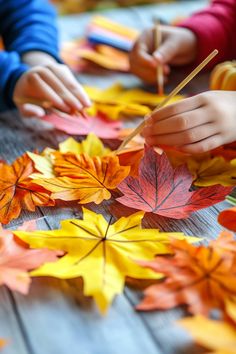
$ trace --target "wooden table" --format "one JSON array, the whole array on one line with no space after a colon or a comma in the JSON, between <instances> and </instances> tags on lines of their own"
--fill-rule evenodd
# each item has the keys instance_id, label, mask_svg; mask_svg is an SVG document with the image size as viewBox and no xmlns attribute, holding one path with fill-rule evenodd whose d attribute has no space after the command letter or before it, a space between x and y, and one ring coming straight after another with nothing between
<instances>
[{"instance_id":1,"label":"wooden table","mask_svg":"<svg viewBox=\"0 0 236 354\"><path fill-rule=\"evenodd\" d=\"M200 353L199 349L191 343L191 338L179 327L174 322L184 315L184 310L180 308L165 312L137 313L134 309L134 305L138 303L142 296L141 292L127 287L122 295L117 296L106 317L101 317L91 301L83 297L80 280L61 281L54 279L34 279L29 295L25 297L17 293L13 293L4 287L0 287L0 337L9 338L9 345L3 350L4 354L130 354L181 354ZM1 116L0 123L0 156L8 161L12 161L18 156L27 150L42 149L47 146L56 147L58 142L64 139L65 135L33 128L21 121L16 112L9 112ZM222 203L196 213L186 220L174 220L157 216L145 218L145 227L157 227L164 231L180 231L190 235L204 236L210 239L218 234L220 227L217 223L217 216L220 210L227 207L227 203ZM180 5L175 4L152 7L107 11L106 15L119 21L141 29L149 23L154 14L161 15L168 20L178 13L183 14L201 6L204 2L199 1ZM12 222L8 227L14 227L25 220L40 218L40 227L47 229L57 228L61 219L81 216L81 209L75 206L74 208L65 207L61 208L39 208L36 213L23 212L20 218ZM85 15L67 17L59 21L59 25L63 32L63 38L71 38L80 34L91 15ZM84 75L80 78L82 82L102 86L107 86L118 79L127 86L140 85L140 81L133 77L113 74L105 77ZM204 75L197 79L188 87L188 91L192 93L201 90L207 82ZM93 209L106 215L108 203ZM176 79L171 83L174 85Z\"/></svg>"}]
</instances>

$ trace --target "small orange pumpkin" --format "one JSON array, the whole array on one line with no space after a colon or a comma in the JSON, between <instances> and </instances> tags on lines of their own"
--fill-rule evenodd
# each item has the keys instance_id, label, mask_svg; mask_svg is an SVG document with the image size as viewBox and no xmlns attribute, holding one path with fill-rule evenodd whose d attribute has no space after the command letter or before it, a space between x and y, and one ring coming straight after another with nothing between
<instances>
[{"instance_id":1,"label":"small orange pumpkin","mask_svg":"<svg viewBox=\"0 0 236 354\"><path fill-rule=\"evenodd\" d=\"M232 91L236 90L236 61L227 61L217 65L213 70L210 77L210 89L213 90L227 90Z\"/></svg>"}]
</instances>

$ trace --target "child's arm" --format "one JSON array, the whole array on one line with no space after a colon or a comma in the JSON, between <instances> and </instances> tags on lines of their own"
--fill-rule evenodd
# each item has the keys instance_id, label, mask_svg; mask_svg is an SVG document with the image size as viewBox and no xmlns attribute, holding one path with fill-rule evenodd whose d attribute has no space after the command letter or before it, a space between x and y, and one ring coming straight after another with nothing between
<instances>
[{"instance_id":1,"label":"child's arm","mask_svg":"<svg viewBox=\"0 0 236 354\"><path fill-rule=\"evenodd\" d=\"M59 109L68 112L72 110L79 110L85 106L89 106L89 100L86 94L80 85L66 66L62 64L58 52L58 43L55 12L52 7L46 0L0 0L0 33L2 34L5 48L8 51L17 53L19 59L24 65L19 62L19 66L23 65L24 70L13 75L11 73L11 68L6 61L2 61L1 70L4 74L5 70L9 73L9 77L5 81L5 85L1 85L1 96L8 98L0 108L11 108L14 102L24 115L28 115L37 114L35 115L43 114L44 110L31 106L18 104L19 99L26 97L49 101ZM10 91L6 92L8 87L12 87Z\"/></svg>"},{"instance_id":2,"label":"child's arm","mask_svg":"<svg viewBox=\"0 0 236 354\"><path fill-rule=\"evenodd\" d=\"M236 0L214 0L209 7L193 15L188 19L187 19L180 24L181 28L186 28L192 31L197 37L197 53L195 65L199 64L213 49L218 49L219 53L214 60L211 60L210 67L214 67L218 63L227 60L231 60L236 58L235 36L236 28Z\"/></svg>"},{"instance_id":3,"label":"child's arm","mask_svg":"<svg viewBox=\"0 0 236 354\"><path fill-rule=\"evenodd\" d=\"M141 78L149 82L154 82L155 78L156 66L160 64L164 65L166 76L169 72L169 65L185 65L187 64L196 65L202 61L213 49L218 49L219 53L210 64L212 68L216 63L236 58L235 34L236 30L236 0L215 0L208 8L192 16L177 27L165 26L161 27L162 33L162 44L156 52L154 46L154 32L152 28L144 32L139 38L135 44L130 56L130 62L132 71Z\"/></svg>"},{"instance_id":4,"label":"child's arm","mask_svg":"<svg viewBox=\"0 0 236 354\"><path fill-rule=\"evenodd\" d=\"M15 107L12 98L15 85L16 82L22 74L23 74L29 69L27 65L22 63L18 53L14 52L10 52L0 51L0 111L2 111L13 108Z\"/></svg>"},{"instance_id":5,"label":"child's arm","mask_svg":"<svg viewBox=\"0 0 236 354\"><path fill-rule=\"evenodd\" d=\"M173 146L187 153L200 153L208 151L225 144L232 142L236 140L236 92L230 91L209 91L183 100L175 104L162 108L151 117L148 124L143 130L143 134L146 140L147 144L151 145L168 146Z\"/></svg>"}]
</instances>

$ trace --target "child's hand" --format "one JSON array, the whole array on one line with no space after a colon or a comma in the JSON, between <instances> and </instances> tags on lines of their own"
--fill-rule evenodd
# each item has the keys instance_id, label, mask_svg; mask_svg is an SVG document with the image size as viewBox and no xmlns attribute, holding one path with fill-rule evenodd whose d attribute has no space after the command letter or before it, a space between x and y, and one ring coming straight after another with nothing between
<instances>
[{"instance_id":1,"label":"child's hand","mask_svg":"<svg viewBox=\"0 0 236 354\"><path fill-rule=\"evenodd\" d=\"M48 102L54 107L64 112L72 112L76 110L80 110L90 105L90 100L80 84L77 81L68 67L62 64L52 63L46 66L35 66L21 76L15 86L13 94L13 100L19 110L23 116L43 116L45 113L44 108L46 108ZM22 103L28 100L30 102Z\"/></svg>"},{"instance_id":2,"label":"child's hand","mask_svg":"<svg viewBox=\"0 0 236 354\"><path fill-rule=\"evenodd\" d=\"M225 144L236 141L236 92L232 91L209 91L181 101L161 109L152 116L147 122L147 124L143 131L143 135L148 145L160 145L173 146L184 152L191 153L200 153L208 151Z\"/></svg>"},{"instance_id":3,"label":"child's hand","mask_svg":"<svg viewBox=\"0 0 236 354\"><path fill-rule=\"evenodd\" d=\"M157 51L155 51L154 28L149 29L144 31L135 43L130 55L130 61L131 71L145 81L151 83L156 83L156 69L158 64L163 64L165 75L168 75L170 71L169 65L183 65L191 63L195 59L197 48L197 39L194 33L187 29L179 27L164 26L160 26L161 35L162 39L162 43Z\"/></svg>"}]
</instances>

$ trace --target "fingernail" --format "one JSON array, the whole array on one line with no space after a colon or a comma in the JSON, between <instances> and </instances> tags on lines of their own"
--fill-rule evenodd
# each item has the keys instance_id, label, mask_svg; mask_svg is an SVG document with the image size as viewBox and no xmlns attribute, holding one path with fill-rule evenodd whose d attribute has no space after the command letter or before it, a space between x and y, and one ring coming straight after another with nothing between
<instances>
[{"instance_id":1,"label":"fingernail","mask_svg":"<svg viewBox=\"0 0 236 354\"><path fill-rule=\"evenodd\" d=\"M76 110L81 111L83 109L83 105L79 102L76 102L75 107Z\"/></svg>"},{"instance_id":2,"label":"fingernail","mask_svg":"<svg viewBox=\"0 0 236 354\"><path fill-rule=\"evenodd\" d=\"M67 106L63 106L63 109L61 109L65 112L70 114L71 112L71 108Z\"/></svg>"},{"instance_id":3,"label":"fingernail","mask_svg":"<svg viewBox=\"0 0 236 354\"><path fill-rule=\"evenodd\" d=\"M87 96L85 96L84 101L84 103L86 107L90 107L92 104L92 103L89 97Z\"/></svg>"}]
</instances>

